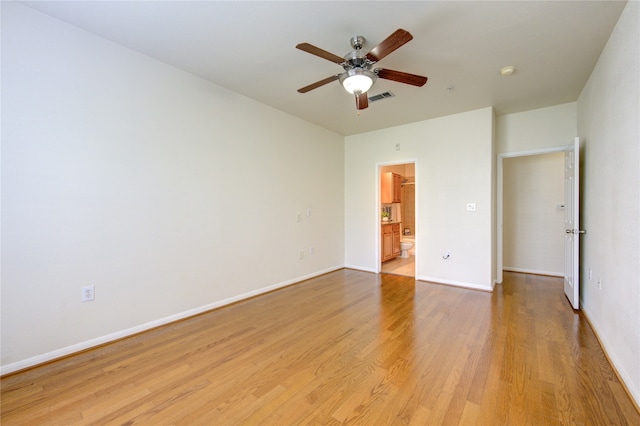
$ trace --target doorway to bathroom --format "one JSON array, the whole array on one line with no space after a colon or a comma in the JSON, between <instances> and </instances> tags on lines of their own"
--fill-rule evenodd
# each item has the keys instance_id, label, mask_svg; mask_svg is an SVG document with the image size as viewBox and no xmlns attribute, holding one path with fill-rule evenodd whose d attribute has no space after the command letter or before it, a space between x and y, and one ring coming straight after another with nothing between
<instances>
[{"instance_id":1,"label":"doorway to bathroom","mask_svg":"<svg viewBox=\"0 0 640 426\"><path fill-rule=\"evenodd\" d=\"M380 224L379 229L380 237L379 256L380 266L379 270L383 273L416 277L416 238L417 234L416 205L416 162L402 162L404 163L380 165L378 170L379 184L379 208Z\"/></svg>"}]
</instances>

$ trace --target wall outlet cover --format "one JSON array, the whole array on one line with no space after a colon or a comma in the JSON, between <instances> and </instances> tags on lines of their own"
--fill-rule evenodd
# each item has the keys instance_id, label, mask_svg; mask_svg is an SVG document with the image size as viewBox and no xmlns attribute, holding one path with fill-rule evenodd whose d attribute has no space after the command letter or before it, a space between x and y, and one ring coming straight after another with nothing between
<instances>
[{"instance_id":1,"label":"wall outlet cover","mask_svg":"<svg viewBox=\"0 0 640 426\"><path fill-rule=\"evenodd\" d=\"M82 302L93 301L95 298L95 289L93 285L89 286L86 286L82 287L81 300Z\"/></svg>"}]
</instances>

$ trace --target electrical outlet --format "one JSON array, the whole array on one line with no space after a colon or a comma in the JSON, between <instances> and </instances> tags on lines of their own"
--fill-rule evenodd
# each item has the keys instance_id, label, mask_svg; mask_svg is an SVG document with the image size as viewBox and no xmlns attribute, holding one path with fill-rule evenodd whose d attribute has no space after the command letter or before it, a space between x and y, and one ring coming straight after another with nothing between
<instances>
[{"instance_id":1,"label":"electrical outlet","mask_svg":"<svg viewBox=\"0 0 640 426\"><path fill-rule=\"evenodd\" d=\"M309 249L309 254L312 255L314 254L315 250L314 246L310 246Z\"/></svg>"},{"instance_id":2,"label":"electrical outlet","mask_svg":"<svg viewBox=\"0 0 640 426\"><path fill-rule=\"evenodd\" d=\"M601 279L599 278L597 283L599 291L600 289L601 291L602 286L601 283Z\"/></svg>"},{"instance_id":3,"label":"electrical outlet","mask_svg":"<svg viewBox=\"0 0 640 426\"><path fill-rule=\"evenodd\" d=\"M299 254L299 258L300 260L304 259L305 252L304 251L300 251Z\"/></svg>"},{"instance_id":4,"label":"electrical outlet","mask_svg":"<svg viewBox=\"0 0 640 426\"><path fill-rule=\"evenodd\" d=\"M86 286L82 287L81 301L83 302L92 301L95 299L95 289L93 285L89 285L91 286Z\"/></svg>"}]
</instances>

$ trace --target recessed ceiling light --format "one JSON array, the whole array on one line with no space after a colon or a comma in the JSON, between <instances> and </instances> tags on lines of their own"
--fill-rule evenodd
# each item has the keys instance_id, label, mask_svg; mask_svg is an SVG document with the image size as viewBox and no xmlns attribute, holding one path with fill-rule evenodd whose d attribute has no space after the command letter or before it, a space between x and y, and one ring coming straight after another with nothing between
<instances>
[{"instance_id":1,"label":"recessed ceiling light","mask_svg":"<svg viewBox=\"0 0 640 426\"><path fill-rule=\"evenodd\" d=\"M503 76L509 76L513 74L515 70L515 67L513 66L505 66L507 67L503 67L500 71L500 74Z\"/></svg>"}]
</instances>

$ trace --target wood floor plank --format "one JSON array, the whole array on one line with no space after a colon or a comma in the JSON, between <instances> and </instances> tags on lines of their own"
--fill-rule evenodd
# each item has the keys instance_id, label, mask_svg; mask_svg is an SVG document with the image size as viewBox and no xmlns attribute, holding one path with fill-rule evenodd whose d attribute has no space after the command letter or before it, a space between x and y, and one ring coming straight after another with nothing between
<instances>
[{"instance_id":1,"label":"wood floor plank","mask_svg":"<svg viewBox=\"0 0 640 426\"><path fill-rule=\"evenodd\" d=\"M3 425L168 424L184 425L383 424L387 425L604 424L640 424L640 415L624 390L584 316L573 311L564 296L562 279L505 272L505 282L490 293L432 284L396 275L380 275L344 269L53 362L30 370L1 378L0 420Z\"/></svg>"}]
</instances>

